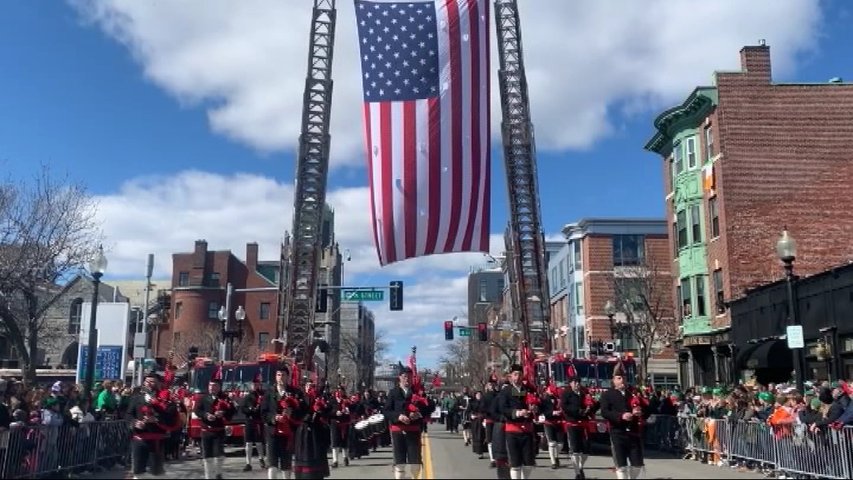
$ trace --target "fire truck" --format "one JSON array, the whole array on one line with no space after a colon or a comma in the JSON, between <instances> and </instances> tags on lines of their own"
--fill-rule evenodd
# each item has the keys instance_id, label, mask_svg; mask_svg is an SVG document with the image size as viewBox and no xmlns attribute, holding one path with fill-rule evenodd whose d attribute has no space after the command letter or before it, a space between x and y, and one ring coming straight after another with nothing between
<instances>
[{"instance_id":1,"label":"fire truck","mask_svg":"<svg viewBox=\"0 0 853 480\"><path fill-rule=\"evenodd\" d=\"M625 356L613 355L592 356L584 358L572 358L556 354L543 361L537 361L537 378L542 379L550 379L558 388L565 388L567 384L569 367L573 368L582 385L588 389L592 395L597 396L612 386L612 378L614 370L620 359L625 372L625 380L630 385L636 384L636 377L637 367L636 362L630 354ZM587 432L590 439L598 443L610 443L608 422L599 413L594 422L587 423Z\"/></svg>"},{"instance_id":2,"label":"fire truck","mask_svg":"<svg viewBox=\"0 0 853 480\"><path fill-rule=\"evenodd\" d=\"M226 425L226 443L242 444L245 417L239 409L240 401L243 395L252 389L255 376L260 372L265 390L271 387L274 381L275 367L281 357L274 354L262 354L256 362L222 362L222 390L227 393L237 404L237 412L234 416ZM209 382L213 377L220 364L209 358L200 357L195 359L188 369L188 385L190 392L188 435L191 439L198 440L201 436L201 420L192 413L196 401L200 400L207 392Z\"/></svg>"}]
</instances>

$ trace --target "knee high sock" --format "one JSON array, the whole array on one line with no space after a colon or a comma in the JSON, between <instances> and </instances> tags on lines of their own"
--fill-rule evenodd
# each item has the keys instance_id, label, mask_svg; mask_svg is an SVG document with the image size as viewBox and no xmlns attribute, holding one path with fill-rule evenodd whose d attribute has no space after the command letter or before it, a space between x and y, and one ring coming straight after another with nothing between
<instances>
[{"instance_id":1,"label":"knee high sock","mask_svg":"<svg viewBox=\"0 0 853 480\"><path fill-rule=\"evenodd\" d=\"M274 467L269 467L267 470L269 480L277 479L279 475L279 469Z\"/></svg>"},{"instance_id":2,"label":"knee high sock","mask_svg":"<svg viewBox=\"0 0 853 480\"><path fill-rule=\"evenodd\" d=\"M213 462L214 462L214 458L204 458L202 459L204 470L204 475L205 479L209 480L214 478L215 474L213 471L214 467Z\"/></svg>"},{"instance_id":3,"label":"knee high sock","mask_svg":"<svg viewBox=\"0 0 853 480\"><path fill-rule=\"evenodd\" d=\"M533 467L529 466L523 466L522 469L522 479L526 480L529 479L532 473Z\"/></svg>"},{"instance_id":4,"label":"knee high sock","mask_svg":"<svg viewBox=\"0 0 853 480\"><path fill-rule=\"evenodd\" d=\"M641 479L643 476L644 472L644 468L642 467L632 467L634 466L630 467L630 478L633 479Z\"/></svg>"},{"instance_id":5,"label":"knee high sock","mask_svg":"<svg viewBox=\"0 0 853 480\"><path fill-rule=\"evenodd\" d=\"M245 452L246 464L250 464L251 463L252 453L253 448L255 444L253 443L246 443L245 446Z\"/></svg>"},{"instance_id":6,"label":"knee high sock","mask_svg":"<svg viewBox=\"0 0 853 480\"><path fill-rule=\"evenodd\" d=\"M557 446L556 442L548 442L548 449L550 460L552 465L557 463L556 462L558 457L558 453Z\"/></svg>"},{"instance_id":7,"label":"knee high sock","mask_svg":"<svg viewBox=\"0 0 853 480\"><path fill-rule=\"evenodd\" d=\"M332 458L333 464L338 464L338 460L339 450L338 448L332 448Z\"/></svg>"},{"instance_id":8,"label":"knee high sock","mask_svg":"<svg viewBox=\"0 0 853 480\"><path fill-rule=\"evenodd\" d=\"M492 443L489 443L487 446L489 457L490 461L493 462L495 461L493 453L493 448Z\"/></svg>"},{"instance_id":9,"label":"knee high sock","mask_svg":"<svg viewBox=\"0 0 853 480\"><path fill-rule=\"evenodd\" d=\"M522 467L513 467L511 468L510 469L510 478L513 480L521 480L523 477Z\"/></svg>"},{"instance_id":10,"label":"knee high sock","mask_svg":"<svg viewBox=\"0 0 853 480\"><path fill-rule=\"evenodd\" d=\"M616 470L616 475L617 479L622 480L628 480L630 477L629 472L629 468L627 467L617 467Z\"/></svg>"},{"instance_id":11,"label":"knee high sock","mask_svg":"<svg viewBox=\"0 0 853 480\"><path fill-rule=\"evenodd\" d=\"M419 476L421 472L421 465L419 464L410 464L409 467L411 474L411 478L414 479L419 478Z\"/></svg>"},{"instance_id":12,"label":"knee high sock","mask_svg":"<svg viewBox=\"0 0 853 480\"><path fill-rule=\"evenodd\" d=\"M225 458L224 456L217 456L215 459L215 475L222 475Z\"/></svg>"},{"instance_id":13,"label":"knee high sock","mask_svg":"<svg viewBox=\"0 0 853 480\"><path fill-rule=\"evenodd\" d=\"M393 470L394 468L394 476L395 480L398 479L404 479L405 477L405 465L394 465Z\"/></svg>"},{"instance_id":14,"label":"knee high sock","mask_svg":"<svg viewBox=\"0 0 853 480\"><path fill-rule=\"evenodd\" d=\"M281 476L280 478L284 480L288 480L292 478L292 470L281 470Z\"/></svg>"}]
</instances>

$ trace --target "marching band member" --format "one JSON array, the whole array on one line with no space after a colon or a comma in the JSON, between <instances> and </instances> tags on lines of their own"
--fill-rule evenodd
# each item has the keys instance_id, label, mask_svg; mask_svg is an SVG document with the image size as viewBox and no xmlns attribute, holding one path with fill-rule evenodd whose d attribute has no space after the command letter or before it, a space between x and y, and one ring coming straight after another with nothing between
<instances>
[{"instance_id":1,"label":"marching band member","mask_svg":"<svg viewBox=\"0 0 853 480\"><path fill-rule=\"evenodd\" d=\"M225 456L224 448L225 434L225 421L232 418L236 410L233 404L222 390L222 367L220 366L216 371L208 386L208 394L196 403L193 413L201 420L201 437L204 471L206 479L221 479Z\"/></svg>"},{"instance_id":2,"label":"marching band member","mask_svg":"<svg viewBox=\"0 0 853 480\"><path fill-rule=\"evenodd\" d=\"M562 426L562 412L560 411L559 396L559 391L555 385L551 384L547 388L543 397L541 405L541 412L544 417L543 427L548 446L548 450L552 469L556 469L560 467L559 455L561 448L560 441L560 433Z\"/></svg>"},{"instance_id":3,"label":"marching band member","mask_svg":"<svg viewBox=\"0 0 853 480\"><path fill-rule=\"evenodd\" d=\"M242 471L252 471L251 461L253 450L259 441L261 446L258 449L259 462L261 470L266 469L265 458L265 447L263 427L264 423L261 413L261 408L264 394L262 380L260 370L253 379L253 390L247 393L243 398L241 409L245 416L244 432L245 442L245 452L246 464Z\"/></svg>"},{"instance_id":4,"label":"marching band member","mask_svg":"<svg viewBox=\"0 0 853 480\"><path fill-rule=\"evenodd\" d=\"M342 384L334 393L331 403L333 414L331 420L331 431L332 467L337 468L339 464L339 459L343 459L344 466L349 466L349 443L348 438L352 420L352 413L350 409L350 400L347 396L344 386Z\"/></svg>"},{"instance_id":5,"label":"marching band member","mask_svg":"<svg viewBox=\"0 0 853 480\"><path fill-rule=\"evenodd\" d=\"M642 428L648 415L647 403L639 396L627 388L624 377L624 368L620 361L613 371L613 387L607 390L601 397L601 415L609 421L613 458L615 463L617 479L636 479L641 478L644 466L642 436ZM627 466L630 459L630 468Z\"/></svg>"},{"instance_id":6,"label":"marching band member","mask_svg":"<svg viewBox=\"0 0 853 480\"><path fill-rule=\"evenodd\" d=\"M163 401L158 394L160 377L156 373L150 372L145 375L143 386L140 391L131 397L126 415L132 422L132 458L134 479L145 473L149 456L152 460L151 474L157 476L164 474L164 457L163 442L169 433L168 426L172 424L176 415L175 406Z\"/></svg>"},{"instance_id":7,"label":"marching band member","mask_svg":"<svg viewBox=\"0 0 853 480\"><path fill-rule=\"evenodd\" d=\"M384 414L390 426L394 456L394 479L401 479L406 478L406 464L410 467L411 478L416 478L420 475L422 461L421 456L421 439L424 417L428 416L434 409L434 404L422 395L422 391L415 391L411 384L412 368L403 366L399 375L399 384L390 390L387 399Z\"/></svg>"},{"instance_id":8,"label":"marching band member","mask_svg":"<svg viewBox=\"0 0 853 480\"><path fill-rule=\"evenodd\" d=\"M289 373L288 366L281 364L276 368L275 377L275 385L264 397L261 410L266 425L265 438L268 470L268 479L278 478L291 479L292 470L294 435L294 427L293 423L301 419L305 412L306 407L298 390L287 384Z\"/></svg>"},{"instance_id":9,"label":"marching band member","mask_svg":"<svg viewBox=\"0 0 853 480\"><path fill-rule=\"evenodd\" d=\"M307 408L302 419L296 421L297 425L294 437L294 444L293 467L295 479L321 479L329 476L328 454L330 435L328 424L330 409L321 392L317 391L312 382L306 382L304 396ZM294 365L292 372L292 386L297 389L299 384L298 366Z\"/></svg>"},{"instance_id":10,"label":"marching band member","mask_svg":"<svg viewBox=\"0 0 853 480\"><path fill-rule=\"evenodd\" d=\"M523 369L521 365L516 364L510 368L510 386L502 390L497 401L498 409L505 422L504 427L511 479L529 479L535 464L535 458L538 448L535 439L533 420L538 413L538 397L523 387L521 381Z\"/></svg>"},{"instance_id":11,"label":"marching band member","mask_svg":"<svg viewBox=\"0 0 853 480\"><path fill-rule=\"evenodd\" d=\"M491 469L496 467L495 457L493 451L493 446L492 442L494 422L495 422L494 405L498 383L497 385L498 380L496 374L492 373L486 385L485 392L483 396L481 409L483 416L483 421L485 441L489 457Z\"/></svg>"},{"instance_id":12,"label":"marching band member","mask_svg":"<svg viewBox=\"0 0 853 480\"><path fill-rule=\"evenodd\" d=\"M586 428L589 421L593 418L598 407L597 403L589 392L584 392L573 369L569 373L568 386L561 395L561 407L565 422L565 431L573 459L573 465L575 472L575 479L585 480L584 466L590 452L590 445Z\"/></svg>"}]
</instances>

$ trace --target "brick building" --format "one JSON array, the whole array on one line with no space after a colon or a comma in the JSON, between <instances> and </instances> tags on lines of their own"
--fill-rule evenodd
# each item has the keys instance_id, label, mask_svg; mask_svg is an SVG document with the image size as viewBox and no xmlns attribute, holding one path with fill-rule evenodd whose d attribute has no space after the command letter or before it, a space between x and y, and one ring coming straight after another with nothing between
<instances>
[{"instance_id":1,"label":"brick building","mask_svg":"<svg viewBox=\"0 0 853 480\"><path fill-rule=\"evenodd\" d=\"M220 338L220 322L218 315L220 307L226 304L226 287L229 282L236 289L277 287L278 262L259 262L257 243L247 243L245 262L236 257L230 250L210 251L206 240L196 240L193 253L173 253L171 312L168 322L156 330L154 341L156 348L154 355L159 359L165 358L169 350L174 348L176 356L184 356L191 345L199 348L199 355L217 357ZM272 349L271 340L278 337L276 322L277 316L278 294L276 290L254 292L234 292L231 299L231 313L232 319L239 306L243 306L246 316L243 325L243 338L239 347L235 349L235 356L247 359L255 358L259 352Z\"/></svg>"},{"instance_id":2,"label":"brick building","mask_svg":"<svg viewBox=\"0 0 853 480\"><path fill-rule=\"evenodd\" d=\"M853 258L853 246L848 237L853 228L853 196L844 194L853 180L853 163L850 152L853 134L853 85L836 78L826 83L772 83L769 46L761 45L742 48L740 72L715 72L713 86L697 87L683 103L660 114L654 121L656 132L644 148L663 157L666 209L672 232L673 283L678 317L682 319L683 339L680 343L684 383L707 385L734 380L736 369L727 301L742 296L746 290L783 277L783 271L774 246L785 225L798 242L797 274L815 274Z\"/></svg>"},{"instance_id":3,"label":"brick building","mask_svg":"<svg viewBox=\"0 0 853 480\"><path fill-rule=\"evenodd\" d=\"M668 303L670 282L668 228L665 220L649 219L597 219L593 218L566 225L563 230L566 240L559 254L551 254L548 268L551 297L552 331L556 332L556 351L577 352L578 357L589 355L591 341L614 342L620 351L638 354L640 347L625 329L625 313L620 311L628 298L618 298L617 284L623 284L630 278L649 271L649 286L643 293L648 296L663 295ZM676 382L676 365L673 351L663 342L654 346L647 374L655 385L668 385ZM605 312L605 306L609 300L618 308L612 321ZM660 311L662 319L672 318L672 310L667 308ZM555 311L564 308L568 311Z\"/></svg>"}]
</instances>

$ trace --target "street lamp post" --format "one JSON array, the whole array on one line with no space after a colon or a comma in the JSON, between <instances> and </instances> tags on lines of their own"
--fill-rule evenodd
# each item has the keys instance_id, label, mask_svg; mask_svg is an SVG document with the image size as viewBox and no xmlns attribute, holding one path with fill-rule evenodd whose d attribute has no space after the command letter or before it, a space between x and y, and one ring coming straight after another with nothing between
<instances>
[{"instance_id":1,"label":"street lamp post","mask_svg":"<svg viewBox=\"0 0 853 480\"><path fill-rule=\"evenodd\" d=\"M89 325L85 379L86 396L91 399L92 398L97 350L97 341L96 320L100 280L105 272L108 263L103 251L102 246L99 246L97 255L90 265L90 272L93 278L93 290L91 310Z\"/></svg>"},{"instance_id":2,"label":"street lamp post","mask_svg":"<svg viewBox=\"0 0 853 480\"><path fill-rule=\"evenodd\" d=\"M614 304L611 300L607 300L607 301L604 307L604 311L608 318L611 336L611 340L615 343L616 337L616 331L614 322L614 318L616 311Z\"/></svg>"},{"instance_id":3,"label":"street lamp post","mask_svg":"<svg viewBox=\"0 0 853 480\"><path fill-rule=\"evenodd\" d=\"M231 307L231 297L233 293L232 283L228 283L226 287L226 304L219 309L218 313L218 317L221 323L221 334L222 342L220 348L220 360L227 361L233 360L234 338L242 338L243 330L242 326L246 316L246 312L241 304L235 312L235 317L237 321L236 329L232 323L230 311Z\"/></svg>"},{"instance_id":4,"label":"street lamp post","mask_svg":"<svg viewBox=\"0 0 853 480\"><path fill-rule=\"evenodd\" d=\"M798 326L799 324L795 306L794 285L793 263L796 258L796 242L790 235L786 227L783 227L783 232L776 245L777 254L779 258L783 263L785 272L788 303L789 326ZM804 384L802 358L801 360L802 352L800 348L792 348L792 356L795 373L797 390L802 393Z\"/></svg>"}]
</instances>

